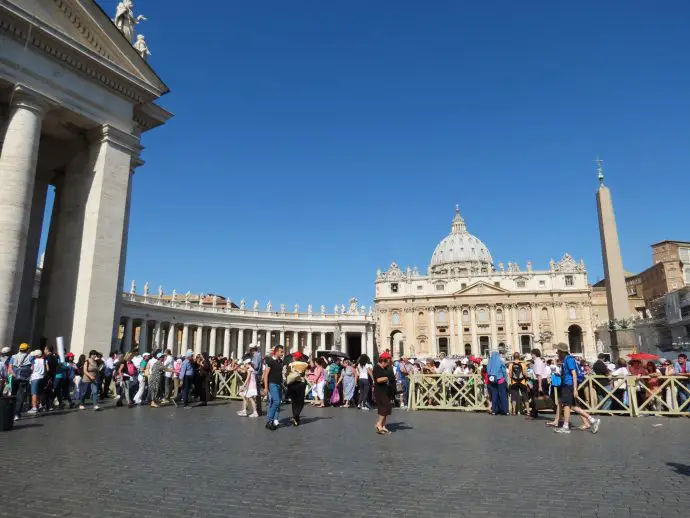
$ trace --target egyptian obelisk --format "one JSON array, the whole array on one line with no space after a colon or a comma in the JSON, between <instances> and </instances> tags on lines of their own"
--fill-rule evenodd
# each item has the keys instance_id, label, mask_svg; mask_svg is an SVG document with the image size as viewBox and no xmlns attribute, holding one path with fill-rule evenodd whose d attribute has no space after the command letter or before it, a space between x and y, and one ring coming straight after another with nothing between
<instances>
[{"instance_id":1,"label":"egyptian obelisk","mask_svg":"<svg viewBox=\"0 0 690 518\"><path fill-rule=\"evenodd\" d=\"M596 195L604 272L606 284L609 321L614 322L628 318L630 314L624 270L612 200L611 191L604 184L602 161L597 159L597 165L599 185ZM614 358L622 357L633 351L636 343L635 332L631 329L620 329L614 324L610 329L611 347Z\"/></svg>"}]
</instances>

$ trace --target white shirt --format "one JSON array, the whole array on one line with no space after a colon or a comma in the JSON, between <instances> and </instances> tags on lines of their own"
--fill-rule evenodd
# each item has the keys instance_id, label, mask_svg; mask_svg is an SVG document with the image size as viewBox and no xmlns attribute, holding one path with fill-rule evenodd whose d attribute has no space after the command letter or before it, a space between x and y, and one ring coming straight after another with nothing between
<instances>
[{"instance_id":1,"label":"white shirt","mask_svg":"<svg viewBox=\"0 0 690 518\"><path fill-rule=\"evenodd\" d=\"M163 363L164 368L166 369L165 376L165 377L170 378L174 375L172 371L174 363L174 359L171 355L167 355ZM167 370L170 369L170 371Z\"/></svg>"},{"instance_id":2,"label":"white shirt","mask_svg":"<svg viewBox=\"0 0 690 518\"><path fill-rule=\"evenodd\" d=\"M370 364L368 364L363 367L359 365L358 366L359 375L359 379L367 379L368 377L368 371L374 367Z\"/></svg>"},{"instance_id":3,"label":"white shirt","mask_svg":"<svg viewBox=\"0 0 690 518\"><path fill-rule=\"evenodd\" d=\"M140 365L143 359L143 356L139 355L133 357L131 361L137 369L138 370L140 369Z\"/></svg>"},{"instance_id":4,"label":"white shirt","mask_svg":"<svg viewBox=\"0 0 690 518\"><path fill-rule=\"evenodd\" d=\"M442 374L443 373L453 373L455 366L455 361L449 358L443 358L440 362L437 372Z\"/></svg>"},{"instance_id":5,"label":"white shirt","mask_svg":"<svg viewBox=\"0 0 690 518\"><path fill-rule=\"evenodd\" d=\"M30 379L31 381L38 380L43 380L45 373L45 360L42 358L35 358L33 365L33 370Z\"/></svg>"},{"instance_id":6,"label":"white shirt","mask_svg":"<svg viewBox=\"0 0 690 518\"><path fill-rule=\"evenodd\" d=\"M544 379L549 378L551 374L551 370L541 358L538 357L534 359L533 371L536 378L540 377Z\"/></svg>"}]
</instances>

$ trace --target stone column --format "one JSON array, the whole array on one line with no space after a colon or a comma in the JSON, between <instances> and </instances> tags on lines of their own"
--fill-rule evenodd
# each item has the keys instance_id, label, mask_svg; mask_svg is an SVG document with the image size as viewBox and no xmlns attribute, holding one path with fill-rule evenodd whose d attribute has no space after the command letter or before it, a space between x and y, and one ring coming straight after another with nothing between
<instances>
[{"instance_id":1,"label":"stone column","mask_svg":"<svg viewBox=\"0 0 690 518\"><path fill-rule=\"evenodd\" d=\"M311 331L307 331L307 342L305 350L305 354L309 356L312 352L312 346L313 334Z\"/></svg>"},{"instance_id":2,"label":"stone column","mask_svg":"<svg viewBox=\"0 0 690 518\"><path fill-rule=\"evenodd\" d=\"M438 357L438 345L436 333L435 316L435 308L431 307L428 309L429 320L430 346L431 354L434 358Z\"/></svg>"},{"instance_id":3,"label":"stone column","mask_svg":"<svg viewBox=\"0 0 690 518\"><path fill-rule=\"evenodd\" d=\"M237 359L241 359L244 353L244 329L240 328L237 331Z\"/></svg>"},{"instance_id":4,"label":"stone column","mask_svg":"<svg viewBox=\"0 0 690 518\"><path fill-rule=\"evenodd\" d=\"M367 333L367 345L366 349L368 357L373 361L374 353L374 336L373 331L371 328Z\"/></svg>"},{"instance_id":5,"label":"stone column","mask_svg":"<svg viewBox=\"0 0 690 518\"><path fill-rule=\"evenodd\" d=\"M231 347L230 342L231 336L229 327L225 327L224 329L223 352L223 356L226 358L230 358L230 349Z\"/></svg>"},{"instance_id":6,"label":"stone column","mask_svg":"<svg viewBox=\"0 0 690 518\"><path fill-rule=\"evenodd\" d=\"M520 340L519 336L520 326L518 319L518 309L516 304L512 304L511 309L513 328L513 341L514 339L513 348L513 352L519 351L521 347Z\"/></svg>"},{"instance_id":7,"label":"stone column","mask_svg":"<svg viewBox=\"0 0 690 518\"><path fill-rule=\"evenodd\" d=\"M269 354L272 348L272 342L271 335L272 331L270 330L266 330L265 333L265 348L266 354Z\"/></svg>"},{"instance_id":8,"label":"stone column","mask_svg":"<svg viewBox=\"0 0 690 518\"><path fill-rule=\"evenodd\" d=\"M139 349L140 353L147 352L148 350L148 320L142 319L140 324L139 341Z\"/></svg>"},{"instance_id":9,"label":"stone column","mask_svg":"<svg viewBox=\"0 0 690 518\"><path fill-rule=\"evenodd\" d=\"M320 340L319 349L322 350L326 350L326 333L322 331L320 334Z\"/></svg>"},{"instance_id":10,"label":"stone column","mask_svg":"<svg viewBox=\"0 0 690 518\"><path fill-rule=\"evenodd\" d=\"M198 354L202 352L203 342L202 344L203 338L203 328L200 324L196 328L195 332L194 349L194 354Z\"/></svg>"},{"instance_id":11,"label":"stone column","mask_svg":"<svg viewBox=\"0 0 690 518\"><path fill-rule=\"evenodd\" d=\"M216 352L216 344L217 334L216 327L214 326L210 328L209 346L208 350L209 356L215 356Z\"/></svg>"},{"instance_id":12,"label":"stone column","mask_svg":"<svg viewBox=\"0 0 690 518\"><path fill-rule=\"evenodd\" d=\"M285 332L286 331L282 330L280 332L280 340L279 344L284 346L285 348Z\"/></svg>"},{"instance_id":13,"label":"stone column","mask_svg":"<svg viewBox=\"0 0 690 518\"><path fill-rule=\"evenodd\" d=\"M340 351L346 353L347 351L347 332L345 331L341 331L341 340Z\"/></svg>"},{"instance_id":14,"label":"stone column","mask_svg":"<svg viewBox=\"0 0 690 518\"><path fill-rule=\"evenodd\" d=\"M255 327L252 331L252 345L259 346L258 339L258 331Z\"/></svg>"},{"instance_id":15,"label":"stone column","mask_svg":"<svg viewBox=\"0 0 690 518\"><path fill-rule=\"evenodd\" d=\"M184 324L183 327L182 338L182 342L180 346L180 355L184 355L189 348L189 324Z\"/></svg>"},{"instance_id":16,"label":"stone column","mask_svg":"<svg viewBox=\"0 0 690 518\"><path fill-rule=\"evenodd\" d=\"M133 318L129 317L125 317L124 341L124 352L132 352L133 325Z\"/></svg>"},{"instance_id":17,"label":"stone column","mask_svg":"<svg viewBox=\"0 0 690 518\"><path fill-rule=\"evenodd\" d=\"M452 355L456 354L458 350L457 347L457 341L455 325L455 317L456 309L454 306L450 306L448 312L448 316L450 324L449 354Z\"/></svg>"},{"instance_id":18,"label":"stone column","mask_svg":"<svg viewBox=\"0 0 690 518\"><path fill-rule=\"evenodd\" d=\"M70 349L77 355L92 348L102 350L109 348L119 286L126 207L133 160L141 150L138 138L109 126L103 126L90 133L91 143L81 175L75 207L82 212L75 217L81 224L81 230L74 240L63 245L68 250L73 250L66 259L65 268L76 270L76 285L69 290L74 293L72 317L58 323L67 329L65 336L71 335ZM65 300L57 292L59 303L64 304Z\"/></svg>"},{"instance_id":19,"label":"stone column","mask_svg":"<svg viewBox=\"0 0 690 518\"><path fill-rule=\"evenodd\" d=\"M47 102L38 95L22 86L18 86L12 91L11 108L0 159L0 343L7 345L17 345L12 343L21 287L20 280L23 274L27 245L40 136L43 118L48 107Z\"/></svg>"},{"instance_id":20,"label":"stone column","mask_svg":"<svg viewBox=\"0 0 690 518\"><path fill-rule=\"evenodd\" d=\"M156 321L154 326L153 347L152 349L162 349L162 329L160 321Z\"/></svg>"},{"instance_id":21,"label":"stone column","mask_svg":"<svg viewBox=\"0 0 690 518\"><path fill-rule=\"evenodd\" d=\"M498 350L498 339L496 319L496 308L495 304L490 304L490 315L491 323L490 321L491 331L491 350L494 351Z\"/></svg>"},{"instance_id":22,"label":"stone column","mask_svg":"<svg viewBox=\"0 0 690 518\"><path fill-rule=\"evenodd\" d=\"M480 356L481 354L480 344L478 342L477 332L476 317L475 311L477 307L474 305L469 306L470 319L471 341L471 348L473 356Z\"/></svg>"},{"instance_id":23,"label":"stone column","mask_svg":"<svg viewBox=\"0 0 690 518\"><path fill-rule=\"evenodd\" d=\"M457 319L458 341L460 350L459 354L465 355L465 347L464 330L465 326L462 315L464 307L459 305L457 308Z\"/></svg>"},{"instance_id":24,"label":"stone column","mask_svg":"<svg viewBox=\"0 0 690 518\"><path fill-rule=\"evenodd\" d=\"M128 233L131 208L131 203L132 187L134 172L131 168L128 185L122 236L122 245L120 253L120 270L118 278L118 284L115 308L114 322L119 322L119 317L122 310L122 294L124 290L124 282L125 268L127 253ZM132 168L141 164L138 160L133 160Z\"/></svg>"},{"instance_id":25,"label":"stone column","mask_svg":"<svg viewBox=\"0 0 690 518\"><path fill-rule=\"evenodd\" d=\"M167 338L167 348L174 356L177 352L175 346L175 339L176 331L175 324L170 323Z\"/></svg>"},{"instance_id":26,"label":"stone column","mask_svg":"<svg viewBox=\"0 0 690 518\"><path fill-rule=\"evenodd\" d=\"M300 350L299 349L299 331L295 331L293 334L293 341L291 349L292 352Z\"/></svg>"}]
</instances>

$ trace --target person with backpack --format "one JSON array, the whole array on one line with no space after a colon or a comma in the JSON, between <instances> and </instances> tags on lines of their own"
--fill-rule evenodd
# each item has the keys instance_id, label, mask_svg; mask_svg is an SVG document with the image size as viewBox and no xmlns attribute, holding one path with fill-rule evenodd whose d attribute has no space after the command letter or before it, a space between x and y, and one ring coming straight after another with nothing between
<instances>
[{"instance_id":1,"label":"person with backpack","mask_svg":"<svg viewBox=\"0 0 690 518\"><path fill-rule=\"evenodd\" d=\"M522 412L525 407L525 402L527 389L525 368L521 361L521 357L519 352L513 353L513 360L509 366L508 371L508 377L510 381L510 415L516 415Z\"/></svg>"},{"instance_id":2,"label":"person with backpack","mask_svg":"<svg viewBox=\"0 0 690 518\"><path fill-rule=\"evenodd\" d=\"M569 420L571 411L578 414L582 418L583 424L579 429L585 431L598 432L600 424L600 419L594 418L584 410L577 406L577 400L576 396L579 384L584 381L584 373L577 360L569 352L569 346L562 342L556 345L556 349L561 363L561 378L558 393L556 413L554 421L546 424L555 428L555 432L565 434L570 434L570 429ZM561 409L563 412L563 423L562 427L558 427Z\"/></svg>"},{"instance_id":3,"label":"person with backpack","mask_svg":"<svg viewBox=\"0 0 690 518\"><path fill-rule=\"evenodd\" d=\"M26 342L19 345L19 352L11 357L9 364L9 374L12 378L11 389L11 394L16 398L15 403L15 415L14 419L18 420L21 416L25 400L29 387L30 380L32 373L33 356L29 352L29 346Z\"/></svg>"},{"instance_id":4,"label":"person with backpack","mask_svg":"<svg viewBox=\"0 0 690 518\"><path fill-rule=\"evenodd\" d=\"M507 370L501 359L500 354L496 351L492 352L487 367L487 376L488 388L491 401L491 415L508 415L507 391L506 386Z\"/></svg>"}]
</instances>

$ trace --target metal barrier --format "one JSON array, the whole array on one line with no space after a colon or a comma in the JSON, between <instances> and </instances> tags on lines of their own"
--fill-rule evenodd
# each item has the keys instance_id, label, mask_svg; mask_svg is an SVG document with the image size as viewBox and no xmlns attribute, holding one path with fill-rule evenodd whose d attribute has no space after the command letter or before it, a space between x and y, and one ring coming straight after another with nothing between
<instances>
[{"instance_id":1,"label":"metal barrier","mask_svg":"<svg viewBox=\"0 0 690 518\"><path fill-rule=\"evenodd\" d=\"M409 392L409 405L411 410L424 410L428 409L439 410L488 411L485 401L483 380L480 374L474 374L457 376L450 374L424 374L416 373L411 376Z\"/></svg>"},{"instance_id":2,"label":"metal barrier","mask_svg":"<svg viewBox=\"0 0 690 518\"><path fill-rule=\"evenodd\" d=\"M235 371L228 372L216 371L215 374L215 381L217 389L216 394L216 398L241 400L242 398L239 394L240 389L243 385L243 381L240 375Z\"/></svg>"},{"instance_id":3,"label":"metal barrier","mask_svg":"<svg viewBox=\"0 0 690 518\"><path fill-rule=\"evenodd\" d=\"M632 398L635 415L690 416L690 382L687 378L675 376L658 376L653 378L649 376L635 377L630 393L636 396ZM650 387L648 382L653 379L657 381L656 387Z\"/></svg>"},{"instance_id":4,"label":"metal barrier","mask_svg":"<svg viewBox=\"0 0 690 518\"><path fill-rule=\"evenodd\" d=\"M634 408L632 402L627 396L630 392L630 382L636 378L632 376L616 378L610 378L606 376L591 375L585 377L584 381L578 384L578 392L576 395L578 406L589 413L594 414L610 414L634 416Z\"/></svg>"}]
</instances>

